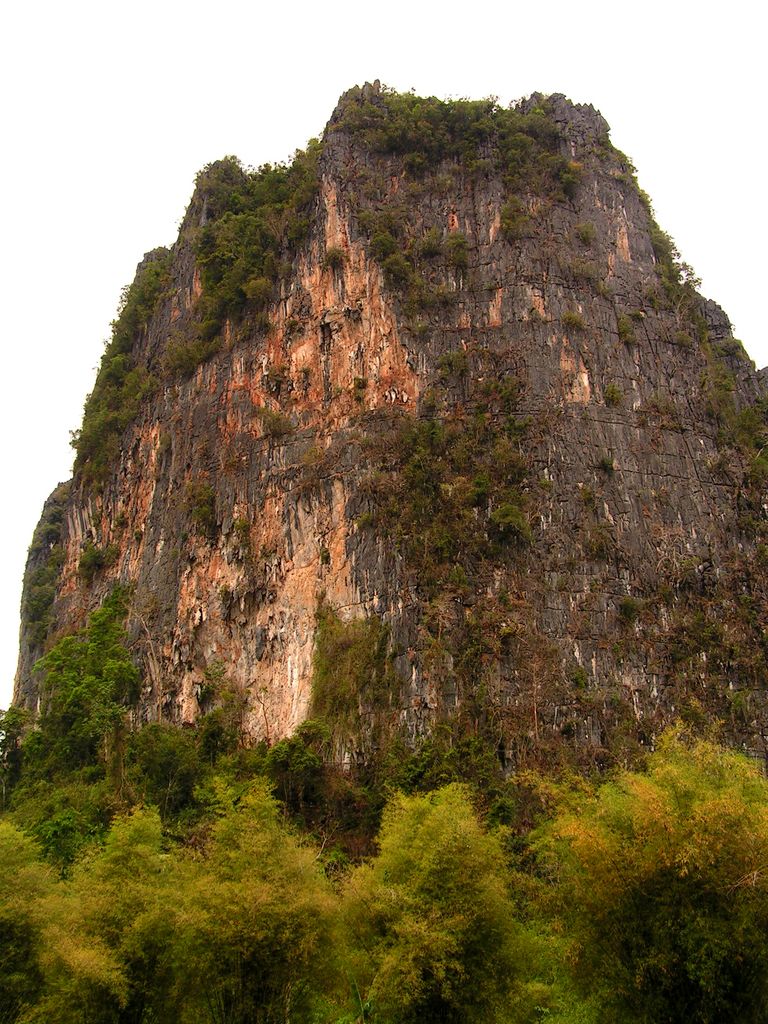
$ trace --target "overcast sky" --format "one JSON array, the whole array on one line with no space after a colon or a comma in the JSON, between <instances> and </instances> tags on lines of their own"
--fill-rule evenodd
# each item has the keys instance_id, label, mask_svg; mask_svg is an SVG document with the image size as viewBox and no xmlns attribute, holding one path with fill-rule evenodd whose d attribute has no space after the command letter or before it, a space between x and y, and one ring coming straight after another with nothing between
<instances>
[{"instance_id":1,"label":"overcast sky","mask_svg":"<svg viewBox=\"0 0 768 1024\"><path fill-rule=\"evenodd\" d=\"M709 16L700 2L626 4L551 0L547 4L410 2L249 3L166 0L27 2L7 6L0 22L0 81L4 105L0 175L4 242L0 250L0 322L5 390L1 407L5 471L1 515L4 567L0 583L0 707L8 705L15 668L21 579L28 545L45 496L72 470L69 431L77 428L120 294L146 250L173 242L199 168L230 152L252 166L285 158L322 129L342 91L377 77L393 88L446 97L498 96L504 103L538 90L594 104L610 122L613 142L633 159L661 223L702 278L704 294L721 303L757 365L768 363L762 276L766 229L763 29L756 24L758 5L732 1Z\"/></svg>"}]
</instances>

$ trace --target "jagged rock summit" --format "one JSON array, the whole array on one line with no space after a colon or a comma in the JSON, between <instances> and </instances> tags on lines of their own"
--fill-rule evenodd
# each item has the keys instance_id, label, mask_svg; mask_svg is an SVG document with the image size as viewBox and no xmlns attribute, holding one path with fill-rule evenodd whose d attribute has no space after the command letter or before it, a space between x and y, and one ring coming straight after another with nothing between
<instances>
[{"instance_id":1,"label":"jagged rock summit","mask_svg":"<svg viewBox=\"0 0 768 1024\"><path fill-rule=\"evenodd\" d=\"M697 294L695 278L657 224L628 161L609 141L607 123L592 107L538 94L506 110L489 100L445 102L392 92L374 83L344 94L323 135L289 165L248 171L230 157L203 169L175 245L148 254L139 266L85 410L72 482L56 489L43 510L26 569L16 702L35 705L39 684L32 666L55 637L78 628L117 583L130 589L129 629L145 679L135 718L191 722L215 706L223 679L244 697L249 737L274 741L311 715L327 719L343 757L365 751L385 729L414 736L452 719L496 738L501 759L517 763L533 750L600 760L627 743L646 742L673 717L718 719L736 739L762 751L766 716L765 389L720 307Z\"/></svg>"}]
</instances>

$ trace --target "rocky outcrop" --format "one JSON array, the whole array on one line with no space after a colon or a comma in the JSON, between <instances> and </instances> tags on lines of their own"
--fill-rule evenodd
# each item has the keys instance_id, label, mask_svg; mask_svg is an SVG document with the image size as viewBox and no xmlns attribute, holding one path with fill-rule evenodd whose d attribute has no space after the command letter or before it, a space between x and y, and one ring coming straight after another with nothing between
<instances>
[{"instance_id":1,"label":"rocky outcrop","mask_svg":"<svg viewBox=\"0 0 768 1024\"><path fill-rule=\"evenodd\" d=\"M150 314L134 332L130 360L153 380L120 437L110 471L96 484L81 468L64 498L61 532L47 544L61 553L48 637L77 628L116 582L132 587L130 631L146 674L138 717L192 722L200 715L211 678L224 675L247 695L249 735L271 740L290 733L311 711L315 616L321 599L344 620L377 615L389 628L391 666L400 690L390 701L391 724L414 736L442 718L463 715L498 737L501 756L520 760L529 749L573 745L592 757L651 735L671 717L716 716L740 740L761 751L765 726L766 591L758 567L764 555L765 513L762 477L763 386L718 306L700 298L652 216L625 158L609 146L606 123L593 108L535 95L506 120L490 110L472 120L461 105L402 106L375 85L345 94L325 133L305 235L284 245L283 266L265 304L252 301L225 319L216 345L198 349L200 364L176 370L168 352L199 337L207 287L200 235L216 218L217 197L199 186L168 261L168 279ZM26 615L15 701L33 705L37 686L30 665L42 647Z\"/></svg>"}]
</instances>

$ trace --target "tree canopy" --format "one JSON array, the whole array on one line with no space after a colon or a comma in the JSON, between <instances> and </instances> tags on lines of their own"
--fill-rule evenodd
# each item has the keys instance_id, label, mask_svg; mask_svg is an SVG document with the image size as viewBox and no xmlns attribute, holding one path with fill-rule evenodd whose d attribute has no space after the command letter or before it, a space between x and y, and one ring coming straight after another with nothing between
<instances>
[{"instance_id":1,"label":"tree canopy","mask_svg":"<svg viewBox=\"0 0 768 1024\"><path fill-rule=\"evenodd\" d=\"M584 992L599 990L602 1009L600 1020L636 1022L695 1021L704 1024L763 1021L768 1011L768 785L758 764L704 741L688 745L671 734L666 736L643 772L623 772L594 789L582 788L560 792L554 818L542 828L538 849L548 865L563 925L570 937L575 979Z\"/></svg>"}]
</instances>

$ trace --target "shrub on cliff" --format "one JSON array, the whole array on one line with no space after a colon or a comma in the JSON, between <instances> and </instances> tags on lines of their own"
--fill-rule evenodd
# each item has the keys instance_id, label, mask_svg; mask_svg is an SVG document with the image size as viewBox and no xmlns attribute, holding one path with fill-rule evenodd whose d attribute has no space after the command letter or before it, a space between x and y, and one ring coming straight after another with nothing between
<instances>
[{"instance_id":1,"label":"shrub on cliff","mask_svg":"<svg viewBox=\"0 0 768 1024\"><path fill-rule=\"evenodd\" d=\"M132 349L141 331L145 329L160 300L170 286L170 251L158 248L148 257L139 269L133 283L123 293L117 319L112 323L112 337L104 352L93 390L86 400L81 428L73 433L71 442L76 452L75 471L80 473L85 481L98 485L103 483L118 454L120 435L137 413L141 402L153 388L153 382L146 369L136 366L132 356Z\"/></svg>"},{"instance_id":2,"label":"shrub on cliff","mask_svg":"<svg viewBox=\"0 0 768 1024\"><path fill-rule=\"evenodd\" d=\"M203 480L193 480L188 482L185 488L185 504L188 515L196 531L204 537L211 540L216 526L216 495L212 486Z\"/></svg>"},{"instance_id":3,"label":"shrub on cliff","mask_svg":"<svg viewBox=\"0 0 768 1024\"><path fill-rule=\"evenodd\" d=\"M458 231L449 235L445 243L445 248L449 264L457 270L465 270L469 267L468 244L467 239L463 232Z\"/></svg>"},{"instance_id":4,"label":"shrub on cliff","mask_svg":"<svg viewBox=\"0 0 768 1024\"><path fill-rule=\"evenodd\" d=\"M110 545L106 548L100 548L89 541L85 545L81 553L78 565L78 571L81 578L87 585L91 584L98 572L114 564L119 554L119 550L116 545Z\"/></svg>"},{"instance_id":5,"label":"shrub on cliff","mask_svg":"<svg viewBox=\"0 0 768 1024\"><path fill-rule=\"evenodd\" d=\"M363 748L365 734L371 730L376 719L391 706L396 683L387 661L389 634L387 627L375 616L343 622L326 602L320 602L316 614L316 627L312 687L312 714L330 728L337 749L359 751Z\"/></svg>"},{"instance_id":6,"label":"shrub on cliff","mask_svg":"<svg viewBox=\"0 0 768 1024\"><path fill-rule=\"evenodd\" d=\"M197 240L196 249L203 289L198 310L205 340L210 341L218 335L227 319L236 320L249 311L263 310L269 303L276 280L290 271L290 257L308 229L307 212L318 187L318 161L322 145L312 139L304 151L298 149L291 164L265 165L255 171L247 170L233 156L210 164L197 177L197 195L207 209L208 219Z\"/></svg>"},{"instance_id":7,"label":"shrub on cliff","mask_svg":"<svg viewBox=\"0 0 768 1024\"><path fill-rule=\"evenodd\" d=\"M401 156L410 176L421 177L436 170L443 161L459 162L469 174L485 173L494 161L502 169L507 185L513 190L533 183L571 195L578 181L578 167L558 154L560 130L549 114L547 99L541 97L541 104L526 111L518 107L502 108L493 97L481 100L441 100L434 97L421 97L384 88L379 94L369 98L349 98L338 126L351 133L360 144L370 151Z\"/></svg>"}]
</instances>

